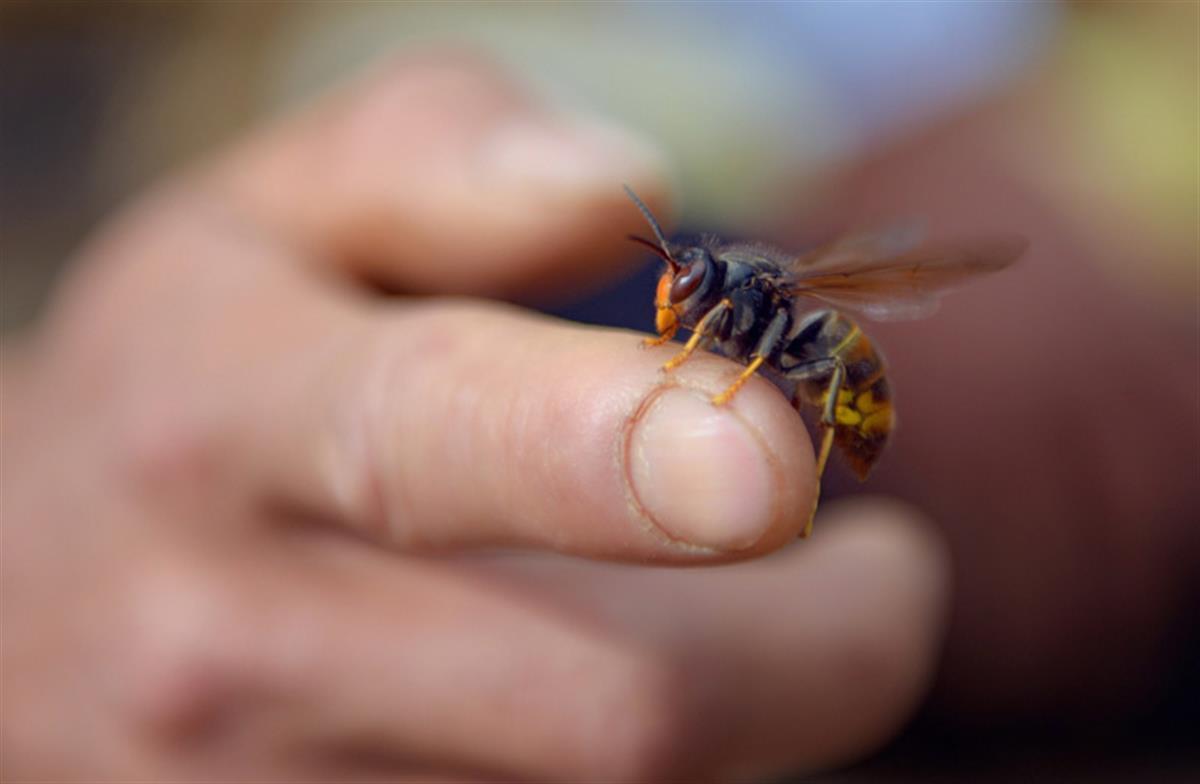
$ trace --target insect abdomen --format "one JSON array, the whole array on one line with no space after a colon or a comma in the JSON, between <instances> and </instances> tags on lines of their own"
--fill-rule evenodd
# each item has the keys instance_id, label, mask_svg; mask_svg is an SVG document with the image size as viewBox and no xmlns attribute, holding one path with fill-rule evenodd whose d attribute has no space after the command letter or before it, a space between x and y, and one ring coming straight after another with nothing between
<instances>
[{"instance_id":1,"label":"insect abdomen","mask_svg":"<svg viewBox=\"0 0 1200 784\"><path fill-rule=\"evenodd\" d=\"M892 398L884 363L869 339L854 322L839 314L830 312L805 353L812 357L823 356L840 358L846 369L846 376L838 395L838 401L835 411L835 443L859 479L865 479L882 454L894 425ZM828 378L805 381L800 391L805 400L819 409L824 410L829 382Z\"/></svg>"}]
</instances>

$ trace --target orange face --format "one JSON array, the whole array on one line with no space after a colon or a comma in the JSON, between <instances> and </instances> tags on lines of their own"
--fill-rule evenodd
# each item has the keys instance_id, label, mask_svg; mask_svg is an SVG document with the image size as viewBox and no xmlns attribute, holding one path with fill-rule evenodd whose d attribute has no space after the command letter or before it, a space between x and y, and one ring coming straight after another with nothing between
<instances>
[{"instance_id":1,"label":"orange face","mask_svg":"<svg viewBox=\"0 0 1200 784\"><path fill-rule=\"evenodd\" d=\"M678 314L675 306L671 305L670 293L674 277L673 272L669 269L663 273L658 283L655 300L656 310L655 324L659 334L664 334L676 328L678 321Z\"/></svg>"}]
</instances>

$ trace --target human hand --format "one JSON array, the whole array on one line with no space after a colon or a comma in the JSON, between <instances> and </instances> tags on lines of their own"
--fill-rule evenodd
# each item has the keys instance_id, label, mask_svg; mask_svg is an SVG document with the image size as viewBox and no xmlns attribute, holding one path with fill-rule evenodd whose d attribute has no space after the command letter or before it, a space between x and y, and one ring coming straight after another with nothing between
<instances>
[{"instance_id":1,"label":"human hand","mask_svg":"<svg viewBox=\"0 0 1200 784\"><path fill-rule=\"evenodd\" d=\"M875 501L830 511L809 543L754 561L794 539L814 499L812 452L797 416L769 384L755 379L728 408L707 404L737 370L719 358L695 359L669 380L657 371L669 349L639 352L634 334L569 325L479 300L381 298L368 283L412 294L500 294L583 285L612 272L626 233L641 221L618 187L623 180L660 205L665 194L652 157L616 133L573 124L537 107L481 65L444 59L402 60L154 189L95 238L37 334L4 347L3 770L5 779L330 779L413 776L635 779L766 774L848 760L888 738L919 699L936 652L946 586L942 550L909 511ZM524 548L522 555L477 552L486 547ZM701 570L671 567L741 561Z\"/></svg>"}]
</instances>

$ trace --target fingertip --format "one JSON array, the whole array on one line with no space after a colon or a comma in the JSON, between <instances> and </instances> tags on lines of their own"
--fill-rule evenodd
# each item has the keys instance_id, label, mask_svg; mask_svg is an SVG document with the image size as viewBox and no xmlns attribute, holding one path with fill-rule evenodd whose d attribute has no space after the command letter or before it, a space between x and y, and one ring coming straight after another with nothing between
<instances>
[{"instance_id":1,"label":"fingertip","mask_svg":"<svg viewBox=\"0 0 1200 784\"><path fill-rule=\"evenodd\" d=\"M672 541L728 555L744 557L773 550L795 539L811 511L816 491L813 459L805 428L797 413L770 383L756 378L726 405L714 405L711 398L726 387L738 368L726 360L703 356L653 386L630 417L624 455L626 481L639 510Z\"/></svg>"},{"instance_id":2,"label":"fingertip","mask_svg":"<svg viewBox=\"0 0 1200 784\"><path fill-rule=\"evenodd\" d=\"M933 521L916 507L894 498L881 496L864 496L837 501L818 513L817 525L822 529L828 529L829 547L844 548L846 560L858 564L871 563L864 571L879 573L875 566L889 569L902 568L924 594L932 598L948 595L950 579L950 556L948 547Z\"/></svg>"}]
</instances>

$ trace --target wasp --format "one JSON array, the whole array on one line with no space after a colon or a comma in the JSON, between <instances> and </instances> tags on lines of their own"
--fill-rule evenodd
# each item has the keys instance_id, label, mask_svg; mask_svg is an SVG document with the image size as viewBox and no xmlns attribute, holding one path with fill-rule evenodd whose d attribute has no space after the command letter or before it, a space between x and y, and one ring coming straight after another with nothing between
<instances>
[{"instance_id":1,"label":"wasp","mask_svg":"<svg viewBox=\"0 0 1200 784\"><path fill-rule=\"evenodd\" d=\"M822 438L815 465L819 484L834 444L861 482L865 480L882 455L895 425L892 393L882 355L856 321L832 308L847 309L877 321L924 318L936 311L940 296L971 277L1005 268L1023 254L1027 241L1018 237L1001 237L944 247L919 245L919 232L900 230L849 236L800 255L790 254L757 242L727 242L707 235L695 244L669 243L647 206L626 186L626 190L649 224L656 241L636 236L629 237L661 257L667 265L657 285L655 323L658 336L644 341L650 347L670 341L682 326L692 332L681 351L662 366L669 373L699 349L712 345L717 352L746 366L711 402L726 405L755 373L765 368L793 388L791 403L799 412L808 407L818 413ZM828 306L804 311L806 299ZM800 537L811 534L811 515Z\"/></svg>"}]
</instances>

